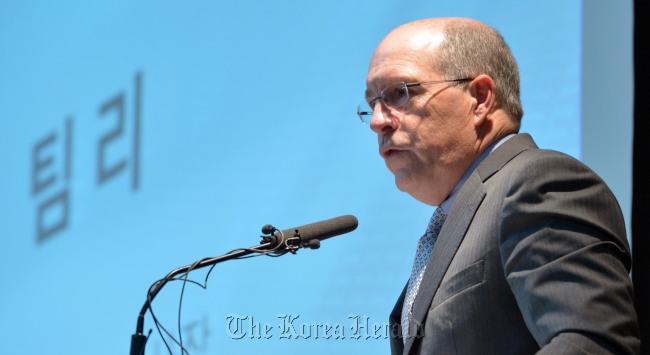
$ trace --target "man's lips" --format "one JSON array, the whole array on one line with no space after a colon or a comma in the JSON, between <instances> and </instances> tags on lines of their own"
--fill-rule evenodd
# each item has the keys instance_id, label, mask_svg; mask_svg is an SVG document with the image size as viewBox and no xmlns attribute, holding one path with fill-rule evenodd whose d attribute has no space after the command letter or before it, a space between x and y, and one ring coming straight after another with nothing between
<instances>
[{"instance_id":1,"label":"man's lips","mask_svg":"<svg viewBox=\"0 0 650 355\"><path fill-rule=\"evenodd\" d=\"M385 159L394 154L400 151L402 151L401 150L391 146L388 146L380 148L380 155Z\"/></svg>"}]
</instances>

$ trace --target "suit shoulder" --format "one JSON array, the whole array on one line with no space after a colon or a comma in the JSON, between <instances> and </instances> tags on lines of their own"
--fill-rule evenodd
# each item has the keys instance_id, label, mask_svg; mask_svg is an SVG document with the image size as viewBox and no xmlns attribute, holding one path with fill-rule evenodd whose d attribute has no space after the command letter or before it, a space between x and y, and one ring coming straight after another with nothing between
<instances>
[{"instance_id":1,"label":"suit shoulder","mask_svg":"<svg viewBox=\"0 0 650 355\"><path fill-rule=\"evenodd\" d=\"M505 170L516 171L520 172L529 177L547 177L554 180L563 178L574 179L588 178L590 180L595 180L599 183L605 184L601 177L585 164L579 160L567 154L558 151L543 149L529 149L522 152L506 164L503 168Z\"/></svg>"}]
</instances>

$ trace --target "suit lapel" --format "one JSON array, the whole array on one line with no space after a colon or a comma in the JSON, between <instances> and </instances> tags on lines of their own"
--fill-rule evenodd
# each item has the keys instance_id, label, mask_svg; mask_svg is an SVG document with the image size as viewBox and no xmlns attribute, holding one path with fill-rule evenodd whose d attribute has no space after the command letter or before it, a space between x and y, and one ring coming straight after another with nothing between
<instances>
[{"instance_id":1,"label":"suit lapel","mask_svg":"<svg viewBox=\"0 0 650 355\"><path fill-rule=\"evenodd\" d=\"M482 181L484 182L491 176L499 170L508 162L520 153L528 149L537 148L531 136L527 134L518 134L505 142L491 154L487 156L485 160L478 166L476 170L480 176Z\"/></svg>"},{"instance_id":2,"label":"suit lapel","mask_svg":"<svg viewBox=\"0 0 650 355\"><path fill-rule=\"evenodd\" d=\"M520 134L511 138L489 155L485 159L470 176L461 189L442 228L424 274L422 283L412 306L412 315L413 322L410 328L415 330L417 326L424 327L426 315L430 307L435 294L465 235L478 208L486 194L483 182L499 170L509 161L524 150L536 147L531 137L526 134ZM409 354L415 338L411 337L405 341L403 354ZM398 307L401 309L401 302Z\"/></svg>"},{"instance_id":3,"label":"suit lapel","mask_svg":"<svg viewBox=\"0 0 650 355\"><path fill-rule=\"evenodd\" d=\"M426 269L419 290L412 307L412 316L413 322L409 329L415 330L418 326L423 327L428 309L444 275L454 256L474 216L475 212L485 195L484 189L478 175L474 172L467 181L460 192L440 233ZM408 354L415 338L410 337L406 339L404 354ZM425 330L420 328L420 332Z\"/></svg>"}]
</instances>

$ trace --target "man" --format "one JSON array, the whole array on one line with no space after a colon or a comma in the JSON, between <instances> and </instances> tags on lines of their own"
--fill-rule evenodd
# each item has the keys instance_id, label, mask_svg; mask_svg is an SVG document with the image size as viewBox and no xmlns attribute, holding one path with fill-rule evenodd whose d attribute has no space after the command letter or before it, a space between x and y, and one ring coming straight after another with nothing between
<instances>
[{"instance_id":1,"label":"man","mask_svg":"<svg viewBox=\"0 0 650 355\"><path fill-rule=\"evenodd\" d=\"M397 28L382 41L371 59L367 80L367 109L360 107L359 114L378 136L379 151L399 188L423 203L438 207L424 237L420 240L411 277L390 316L391 329L400 329L391 340L392 354L631 354L639 352L638 327L632 300L632 287L629 277L631 259L620 209L612 193L598 176L575 159L557 152L539 150L529 135L518 133L523 112L519 96L519 75L514 57L498 32L480 22L468 19L450 18L415 21Z\"/></svg>"}]
</instances>

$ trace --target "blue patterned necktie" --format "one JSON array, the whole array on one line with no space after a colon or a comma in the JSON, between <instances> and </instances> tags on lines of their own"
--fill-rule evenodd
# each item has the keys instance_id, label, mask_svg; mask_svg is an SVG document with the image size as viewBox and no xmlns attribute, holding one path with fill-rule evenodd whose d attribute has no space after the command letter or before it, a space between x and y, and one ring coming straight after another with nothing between
<instances>
[{"instance_id":1,"label":"blue patterned necktie","mask_svg":"<svg viewBox=\"0 0 650 355\"><path fill-rule=\"evenodd\" d=\"M414 261L411 275L409 279L406 293L403 305L401 316L402 333L404 342L406 341L407 337L412 336L409 332L409 321L411 317L412 306L419 289L423 276L425 270L438 235L447 216L441 208L437 208L431 219L424 235L420 238Z\"/></svg>"}]
</instances>

